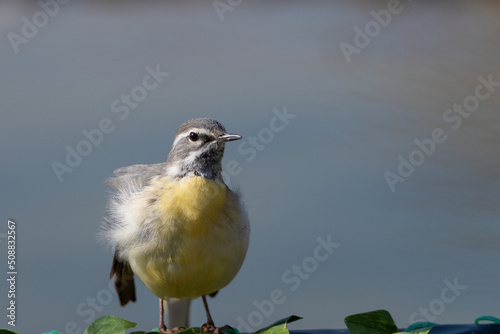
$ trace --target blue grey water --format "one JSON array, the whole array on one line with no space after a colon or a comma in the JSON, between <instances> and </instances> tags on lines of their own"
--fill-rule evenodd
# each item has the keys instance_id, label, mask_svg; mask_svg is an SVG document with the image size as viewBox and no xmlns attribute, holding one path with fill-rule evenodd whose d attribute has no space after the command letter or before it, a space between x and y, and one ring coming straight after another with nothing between
<instances>
[{"instance_id":1,"label":"blue grey water","mask_svg":"<svg viewBox=\"0 0 500 334\"><path fill-rule=\"evenodd\" d=\"M478 315L499 315L500 208L499 155L500 133L500 7L496 1L467 2L393 1L198 1L88 2L44 0L40 1L4 1L0 4L1 114L0 134L1 162L2 272L7 273L7 218L17 222L16 328L9 327L6 308L0 326L28 334L56 330L66 333L81 333L95 317L110 314L137 322L143 331L157 326L157 298L138 282L138 301L121 309L108 278L112 252L96 240L101 218L105 215L107 190L104 182L118 166L165 161L177 126L194 117L212 117L223 123L230 132L242 134L244 141L228 143L224 163L227 182L241 190L253 225L248 256L237 278L210 303L215 321L251 331L293 314L305 317L289 326L294 329L345 328L343 320L347 315L379 309L388 309L399 327L407 327L411 321L428 320L440 323L471 323ZM199 299L192 306L192 325L201 325L205 319ZM0 295L4 307L9 303L5 280Z\"/></svg>"}]
</instances>

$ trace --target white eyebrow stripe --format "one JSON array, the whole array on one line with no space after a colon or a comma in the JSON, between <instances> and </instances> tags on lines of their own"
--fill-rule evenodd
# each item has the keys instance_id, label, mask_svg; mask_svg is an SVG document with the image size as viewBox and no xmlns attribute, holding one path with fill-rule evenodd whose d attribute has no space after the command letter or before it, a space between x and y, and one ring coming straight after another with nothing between
<instances>
[{"instance_id":1,"label":"white eyebrow stripe","mask_svg":"<svg viewBox=\"0 0 500 334\"><path fill-rule=\"evenodd\" d=\"M184 138L191 132L195 132L208 135L212 134L208 130L201 128L190 128L190 129L177 135L174 139L172 146L175 146L178 142L180 140L183 138Z\"/></svg>"}]
</instances>

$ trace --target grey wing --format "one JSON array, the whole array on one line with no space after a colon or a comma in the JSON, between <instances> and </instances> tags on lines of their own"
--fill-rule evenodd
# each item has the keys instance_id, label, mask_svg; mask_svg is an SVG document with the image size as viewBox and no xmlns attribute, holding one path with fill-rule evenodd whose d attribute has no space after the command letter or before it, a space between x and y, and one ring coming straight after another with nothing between
<instances>
[{"instance_id":1,"label":"grey wing","mask_svg":"<svg viewBox=\"0 0 500 334\"><path fill-rule=\"evenodd\" d=\"M104 220L102 226L104 230L102 234L105 240L112 240L113 232L123 224L124 219L122 208L128 205L131 198L132 198L151 182L154 177L162 174L166 163L143 165L135 165L118 169L113 173L117 176L107 180L107 184L114 189L110 192L110 196L108 206L108 215ZM115 242L110 243L115 247Z\"/></svg>"},{"instance_id":2,"label":"grey wing","mask_svg":"<svg viewBox=\"0 0 500 334\"><path fill-rule=\"evenodd\" d=\"M149 183L154 176L161 175L165 167L166 163L160 163L158 164L148 164L134 165L120 168L114 171L115 177L108 180L107 183L113 187L118 189L123 188L127 188L133 185L135 188L135 190L141 189Z\"/></svg>"},{"instance_id":3,"label":"grey wing","mask_svg":"<svg viewBox=\"0 0 500 334\"><path fill-rule=\"evenodd\" d=\"M145 165L136 165L120 168L114 171L115 177L108 180L106 183L115 189L110 195L109 209L109 215L103 222L103 230L102 234L105 240L111 241L110 243L114 246L115 250L110 276L115 278L115 287L120 299L120 303L123 307L130 301L136 301L134 279L134 275L129 263L120 256L121 251L117 244L113 241L114 237L115 231L120 231L120 227L123 219L120 208L125 205L134 193L139 191L149 184L154 176L161 175L166 163L159 164Z\"/></svg>"}]
</instances>

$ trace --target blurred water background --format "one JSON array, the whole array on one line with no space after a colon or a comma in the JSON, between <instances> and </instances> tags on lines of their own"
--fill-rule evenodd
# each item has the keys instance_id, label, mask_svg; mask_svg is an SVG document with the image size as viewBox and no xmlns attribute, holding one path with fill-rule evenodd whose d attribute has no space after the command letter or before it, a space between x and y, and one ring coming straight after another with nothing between
<instances>
[{"instance_id":1,"label":"blurred water background","mask_svg":"<svg viewBox=\"0 0 500 334\"><path fill-rule=\"evenodd\" d=\"M241 188L252 224L251 246L245 263L237 278L210 303L216 323L257 329L292 314L305 317L290 328L345 328L343 320L347 315L386 308L401 328L418 319L446 323L469 323L482 314L498 315L500 265L499 176L500 112L500 4L495 1L225 1L15 1L0 2L1 118L0 128L2 233L9 217L18 223L17 237L16 328L9 327L5 315L0 326L28 334L54 330L66 333L81 333L95 317L110 314L136 322L143 331L157 326L157 298L138 282L138 301L121 309L107 278L113 255L95 237L106 208L106 180L118 166L165 161L177 126L194 117L210 117L221 121L230 132L242 134L245 140L227 145L224 166L231 186ZM192 306L192 325L200 325L206 320L199 299ZM2 306L8 304L6 288L1 290ZM84 152L77 157L66 158L71 150ZM6 254L6 241L2 234L1 254ZM336 248L317 248L330 240ZM158 80L147 79L143 78L156 71ZM94 133L93 145L85 134Z\"/></svg>"}]
</instances>

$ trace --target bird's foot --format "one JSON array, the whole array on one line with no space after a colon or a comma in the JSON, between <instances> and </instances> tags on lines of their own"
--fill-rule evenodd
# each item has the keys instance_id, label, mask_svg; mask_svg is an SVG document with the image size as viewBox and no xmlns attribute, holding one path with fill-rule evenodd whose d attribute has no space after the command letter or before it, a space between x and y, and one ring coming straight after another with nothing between
<instances>
[{"instance_id":1,"label":"bird's foot","mask_svg":"<svg viewBox=\"0 0 500 334\"><path fill-rule=\"evenodd\" d=\"M216 328L217 329L213 323L204 323L201 328L204 332L215 332Z\"/></svg>"},{"instance_id":2,"label":"bird's foot","mask_svg":"<svg viewBox=\"0 0 500 334\"><path fill-rule=\"evenodd\" d=\"M233 330L231 329L233 328L228 325L226 325L222 327L217 327L212 323L213 324L207 323L206 323L202 325L202 329L204 332L208 332L216 334L223 334L221 333L227 330Z\"/></svg>"},{"instance_id":3,"label":"bird's foot","mask_svg":"<svg viewBox=\"0 0 500 334\"><path fill-rule=\"evenodd\" d=\"M166 333L171 334L176 333L187 328L183 327L175 327L171 329L170 329L165 326L164 328L163 326L159 328L159 332L162 333Z\"/></svg>"}]
</instances>

